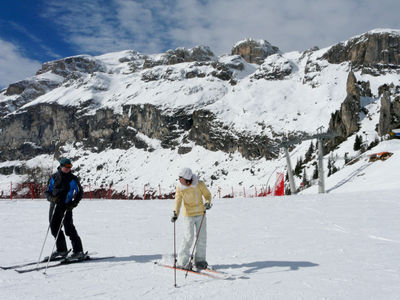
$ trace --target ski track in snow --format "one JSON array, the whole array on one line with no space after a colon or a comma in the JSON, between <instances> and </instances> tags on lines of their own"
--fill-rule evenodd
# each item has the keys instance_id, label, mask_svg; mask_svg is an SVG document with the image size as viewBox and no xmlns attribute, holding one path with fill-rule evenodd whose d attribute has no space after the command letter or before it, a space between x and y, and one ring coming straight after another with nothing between
<instances>
[{"instance_id":1,"label":"ski track in snow","mask_svg":"<svg viewBox=\"0 0 400 300\"><path fill-rule=\"evenodd\" d=\"M370 238L384 241L396 243L400 243L400 241L396 241L396 240L389 239L382 237L375 236L373 235L369 235Z\"/></svg>"}]
</instances>

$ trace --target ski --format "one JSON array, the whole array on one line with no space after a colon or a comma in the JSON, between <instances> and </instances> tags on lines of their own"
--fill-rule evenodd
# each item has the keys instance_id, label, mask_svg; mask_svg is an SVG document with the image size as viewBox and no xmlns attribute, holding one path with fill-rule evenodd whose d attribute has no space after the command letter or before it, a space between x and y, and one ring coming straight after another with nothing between
<instances>
[{"instance_id":1,"label":"ski","mask_svg":"<svg viewBox=\"0 0 400 300\"><path fill-rule=\"evenodd\" d=\"M224 272L218 271L215 270L210 268L205 268L207 269L202 269L202 271L208 272L221 275L222 276L227 276L228 274Z\"/></svg>"},{"instance_id":2,"label":"ski","mask_svg":"<svg viewBox=\"0 0 400 300\"><path fill-rule=\"evenodd\" d=\"M35 265L38 263L37 261L35 262L31 262L25 263L9 266L0 266L0 269L7 270L12 269L21 268L33 265ZM66 258L64 257L57 257L50 260L51 261L60 261ZM49 257L47 257L49 256L45 257L40 261L39 262L39 264L44 263L45 263L48 261ZM69 253L71 250L68 251L68 252Z\"/></svg>"},{"instance_id":3,"label":"ski","mask_svg":"<svg viewBox=\"0 0 400 300\"><path fill-rule=\"evenodd\" d=\"M245 279L249 279L248 278L244 276L240 276L228 273L228 272L214 270L214 269L207 267L209 268L204 269L204 271L213 273L217 274L227 280Z\"/></svg>"},{"instance_id":4,"label":"ski","mask_svg":"<svg viewBox=\"0 0 400 300\"><path fill-rule=\"evenodd\" d=\"M216 277L220 279L230 280L234 280L238 278L236 275L233 275L226 272L220 271L215 270L209 267L205 269L201 269L202 272L207 272L215 274Z\"/></svg>"},{"instance_id":5,"label":"ski","mask_svg":"<svg viewBox=\"0 0 400 300\"><path fill-rule=\"evenodd\" d=\"M200 275L216 279L232 279L226 274L210 269L202 269L196 270L192 269L190 270L182 268L175 267L170 265L163 264L156 262L154 263L157 265L166 268L171 269L175 269L179 271L182 271L187 272L193 274ZM215 274L210 274L210 273L214 273Z\"/></svg>"},{"instance_id":6,"label":"ski","mask_svg":"<svg viewBox=\"0 0 400 300\"><path fill-rule=\"evenodd\" d=\"M50 265L47 267L48 269L51 268L69 265L69 264L82 263L93 261L109 259L115 258L115 256L99 257L93 257L87 256L82 260L73 260L65 259L60 261L56 264ZM45 267L47 266L42 266L38 268L20 269L15 269L16 272L21 273L25 273L29 272L43 270L47 268Z\"/></svg>"}]
</instances>

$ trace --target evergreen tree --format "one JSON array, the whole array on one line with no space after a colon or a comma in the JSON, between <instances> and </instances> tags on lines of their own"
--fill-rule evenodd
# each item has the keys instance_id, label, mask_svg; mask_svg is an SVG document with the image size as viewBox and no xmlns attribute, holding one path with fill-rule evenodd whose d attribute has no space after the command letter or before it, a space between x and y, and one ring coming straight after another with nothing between
<instances>
[{"instance_id":1,"label":"evergreen tree","mask_svg":"<svg viewBox=\"0 0 400 300\"><path fill-rule=\"evenodd\" d=\"M296 176L300 177L301 172L303 163L302 160L302 158L300 157L296 164L295 170L294 172Z\"/></svg>"},{"instance_id":2,"label":"evergreen tree","mask_svg":"<svg viewBox=\"0 0 400 300\"><path fill-rule=\"evenodd\" d=\"M306 187L308 183L307 178L306 170L304 167L303 174L302 178L303 176L302 182L304 187Z\"/></svg>"},{"instance_id":3,"label":"evergreen tree","mask_svg":"<svg viewBox=\"0 0 400 300\"><path fill-rule=\"evenodd\" d=\"M318 165L315 165L315 168L313 173L313 177L311 178L315 179L313 180L318 179L318 173L319 175L318 170Z\"/></svg>"},{"instance_id":4,"label":"evergreen tree","mask_svg":"<svg viewBox=\"0 0 400 300\"><path fill-rule=\"evenodd\" d=\"M362 145L362 136L360 135L356 135L355 142L353 148L356 151L360 150Z\"/></svg>"},{"instance_id":5,"label":"evergreen tree","mask_svg":"<svg viewBox=\"0 0 400 300\"><path fill-rule=\"evenodd\" d=\"M312 157L313 154L315 149L314 150L314 145L312 141L311 143L308 150L307 151L305 155L305 159L304 163L306 163L310 161L311 161Z\"/></svg>"},{"instance_id":6,"label":"evergreen tree","mask_svg":"<svg viewBox=\"0 0 400 300\"><path fill-rule=\"evenodd\" d=\"M344 156L344 161L346 165L350 160L348 156L348 152L346 152Z\"/></svg>"},{"instance_id":7,"label":"evergreen tree","mask_svg":"<svg viewBox=\"0 0 400 300\"><path fill-rule=\"evenodd\" d=\"M374 138L376 139L372 142L371 143L368 147L367 150L369 150L373 148L374 147L380 143L378 142L380 142L378 138Z\"/></svg>"},{"instance_id":8,"label":"evergreen tree","mask_svg":"<svg viewBox=\"0 0 400 300\"><path fill-rule=\"evenodd\" d=\"M289 187L286 187L285 190L285 195L291 195L291 191Z\"/></svg>"},{"instance_id":9,"label":"evergreen tree","mask_svg":"<svg viewBox=\"0 0 400 300\"><path fill-rule=\"evenodd\" d=\"M331 157L329 157L328 160L328 166L327 164L328 172L327 177L329 177L332 173L332 164Z\"/></svg>"},{"instance_id":10,"label":"evergreen tree","mask_svg":"<svg viewBox=\"0 0 400 300\"><path fill-rule=\"evenodd\" d=\"M332 168L332 170L331 175L337 172L339 170L333 163Z\"/></svg>"},{"instance_id":11,"label":"evergreen tree","mask_svg":"<svg viewBox=\"0 0 400 300\"><path fill-rule=\"evenodd\" d=\"M333 156L330 156L328 159L328 175L327 175L328 177L332 175L333 174L338 171L338 169L335 165L335 161L336 162Z\"/></svg>"}]
</instances>

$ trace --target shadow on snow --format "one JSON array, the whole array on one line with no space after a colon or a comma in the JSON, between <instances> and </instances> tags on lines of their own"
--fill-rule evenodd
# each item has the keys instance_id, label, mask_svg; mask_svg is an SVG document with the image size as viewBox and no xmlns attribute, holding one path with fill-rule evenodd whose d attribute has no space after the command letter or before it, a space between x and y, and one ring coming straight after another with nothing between
<instances>
[{"instance_id":1,"label":"shadow on snow","mask_svg":"<svg viewBox=\"0 0 400 300\"><path fill-rule=\"evenodd\" d=\"M259 270L267 268L279 267L290 268L286 271L293 271L301 269L299 268L314 267L319 266L319 265L311 262L303 261L259 261L257 262L238 264L213 265L213 269L229 269L229 268L233 269L248 268L244 273L253 273Z\"/></svg>"},{"instance_id":2,"label":"shadow on snow","mask_svg":"<svg viewBox=\"0 0 400 300\"><path fill-rule=\"evenodd\" d=\"M133 261L139 263L146 263L151 262L155 260L158 260L162 258L162 255L160 254L155 254L153 255L134 255L123 257L114 257L109 259L109 261L116 262L131 262Z\"/></svg>"}]
</instances>

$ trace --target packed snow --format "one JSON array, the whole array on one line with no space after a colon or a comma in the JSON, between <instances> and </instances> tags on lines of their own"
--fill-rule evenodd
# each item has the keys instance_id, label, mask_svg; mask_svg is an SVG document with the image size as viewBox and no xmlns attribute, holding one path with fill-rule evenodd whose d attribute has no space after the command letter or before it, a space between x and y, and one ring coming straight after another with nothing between
<instances>
[{"instance_id":1,"label":"packed snow","mask_svg":"<svg viewBox=\"0 0 400 300\"><path fill-rule=\"evenodd\" d=\"M370 162L368 152L326 180L326 194L318 194L316 186L307 189L298 195L278 197L253 197L219 198L213 186L213 208L207 212L208 239L207 260L214 269L226 274L217 279L189 273L188 277L181 271L177 271L177 287L174 287L174 271L158 266L155 262L173 264L173 225L170 221L174 200L84 200L74 211L75 224L82 238L85 250L92 252L92 257L116 256L102 261L93 261L48 269L45 276L42 271L19 274L13 270L0 270L0 285L3 299L229 299L398 299L400 274L400 220L399 186L396 180L400 163L400 140L390 140L377 145L376 151L390 151L394 154L386 160ZM37 260L48 225L48 202L44 200L2 199L0 205L1 228L0 263L4 266ZM182 220L180 217L176 225L178 248L182 237ZM50 253L54 240L49 236L43 255Z\"/></svg>"},{"instance_id":2,"label":"packed snow","mask_svg":"<svg viewBox=\"0 0 400 300\"><path fill-rule=\"evenodd\" d=\"M400 292L400 268L398 262L400 258L400 238L399 225L400 204L398 200L399 189L389 190L382 187L373 192L352 192L260 198L213 199L213 208L207 212L208 232L207 259L215 270L230 274L228 279L216 279L190 273L186 279L184 272L177 271L177 287L174 287L174 271L158 266L153 262L172 263L173 247L173 225L170 221L173 205L173 200L133 201L111 200L84 200L74 211L75 224L83 241L85 251L94 252L93 257L116 256L102 261L92 261L48 269L45 276L42 271L19 274L13 270L0 270L1 299L286 299L397 299ZM1 200L0 204L1 228L0 260L2 266L37 260L47 227L48 203L44 200L37 201L21 200ZM178 246L182 236L182 220L178 219L176 226ZM51 236L44 247L46 256L50 251L54 240Z\"/></svg>"}]
</instances>

